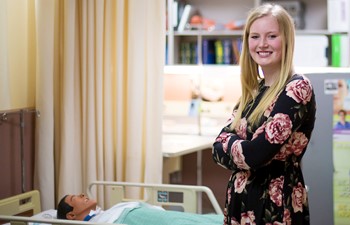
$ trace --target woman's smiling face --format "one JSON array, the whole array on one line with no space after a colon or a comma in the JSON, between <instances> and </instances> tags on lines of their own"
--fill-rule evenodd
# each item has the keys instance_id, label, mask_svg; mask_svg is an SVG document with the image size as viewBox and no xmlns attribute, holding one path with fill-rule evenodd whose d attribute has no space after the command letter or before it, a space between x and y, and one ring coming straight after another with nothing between
<instances>
[{"instance_id":1,"label":"woman's smiling face","mask_svg":"<svg viewBox=\"0 0 350 225\"><path fill-rule=\"evenodd\" d=\"M255 62L263 68L274 69L279 70L282 57L282 35L281 37L279 26L276 18L271 15L267 15L269 16L264 16L254 21L251 26L249 32L249 36L248 40L249 50L251 56Z\"/></svg>"}]
</instances>

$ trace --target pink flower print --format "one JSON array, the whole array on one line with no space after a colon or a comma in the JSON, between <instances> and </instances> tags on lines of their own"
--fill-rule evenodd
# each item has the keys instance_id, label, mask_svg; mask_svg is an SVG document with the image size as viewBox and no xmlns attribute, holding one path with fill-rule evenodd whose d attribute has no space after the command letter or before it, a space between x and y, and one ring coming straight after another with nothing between
<instances>
[{"instance_id":1,"label":"pink flower print","mask_svg":"<svg viewBox=\"0 0 350 225\"><path fill-rule=\"evenodd\" d=\"M282 161L285 161L288 156L292 154L292 150L290 149L288 144L284 144L286 145L283 145L279 152L275 155L274 159Z\"/></svg>"},{"instance_id":2,"label":"pink flower print","mask_svg":"<svg viewBox=\"0 0 350 225\"><path fill-rule=\"evenodd\" d=\"M227 207L225 207L223 212L224 216L224 225L227 225L228 224L227 215L228 215L227 211Z\"/></svg>"},{"instance_id":3,"label":"pink flower print","mask_svg":"<svg viewBox=\"0 0 350 225\"><path fill-rule=\"evenodd\" d=\"M300 132L296 132L292 134L287 144L283 145L281 149L277 155L273 158L275 159L283 161L290 155L294 153L294 154L298 156L302 153L304 149L307 145L308 141L307 137L302 133Z\"/></svg>"},{"instance_id":4,"label":"pink flower print","mask_svg":"<svg viewBox=\"0 0 350 225\"><path fill-rule=\"evenodd\" d=\"M311 100L312 94L312 88L308 79L303 79L305 80L295 80L287 84L286 90L287 92L287 96L288 96L294 99L297 103L301 103L304 105L305 105Z\"/></svg>"},{"instance_id":5,"label":"pink flower print","mask_svg":"<svg viewBox=\"0 0 350 225\"><path fill-rule=\"evenodd\" d=\"M258 137L258 135L264 132L266 126L266 122L264 122L255 132L253 135L252 140L253 140Z\"/></svg>"},{"instance_id":6,"label":"pink flower print","mask_svg":"<svg viewBox=\"0 0 350 225\"><path fill-rule=\"evenodd\" d=\"M241 213L241 224L246 225L256 225L255 220L255 218L254 211L249 211L246 213Z\"/></svg>"},{"instance_id":7,"label":"pink flower print","mask_svg":"<svg viewBox=\"0 0 350 225\"><path fill-rule=\"evenodd\" d=\"M265 137L270 143L277 144L282 144L288 138L291 133L292 129L292 123L288 115L281 113L277 113L266 125L266 130Z\"/></svg>"},{"instance_id":8,"label":"pink flower print","mask_svg":"<svg viewBox=\"0 0 350 225\"><path fill-rule=\"evenodd\" d=\"M214 141L222 143L223 147L223 151L226 153L228 148L228 144L230 139L232 135L231 133L223 132L216 138L216 140Z\"/></svg>"},{"instance_id":9,"label":"pink flower print","mask_svg":"<svg viewBox=\"0 0 350 225\"><path fill-rule=\"evenodd\" d=\"M230 202L231 200L231 188L228 188L227 191L227 201Z\"/></svg>"},{"instance_id":10,"label":"pink flower print","mask_svg":"<svg viewBox=\"0 0 350 225\"><path fill-rule=\"evenodd\" d=\"M231 225L240 225L240 223L235 219L237 218L231 218Z\"/></svg>"},{"instance_id":11,"label":"pink flower print","mask_svg":"<svg viewBox=\"0 0 350 225\"><path fill-rule=\"evenodd\" d=\"M308 144L308 140L304 133L300 132L296 132L292 134L291 138L288 143L289 147L290 145L291 150L294 154L298 156L302 153L304 149L307 145Z\"/></svg>"},{"instance_id":12,"label":"pink flower print","mask_svg":"<svg viewBox=\"0 0 350 225\"><path fill-rule=\"evenodd\" d=\"M278 97L276 97L271 104L266 110L264 113L264 115L265 117L269 117L275 105L277 98Z\"/></svg>"},{"instance_id":13,"label":"pink flower print","mask_svg":"<svg viewBox=\"0 0 350 225\"><path fill-rule=\"evenodd\" d=\"M246 164L245 159L245 155L244 157L242 148L241 143L244 140L237 140L232 144L231 148L231 152L233 159L234 163L236 164L238 168L243 169L249 170L247 169L251 168Z\"/></svg>"},{"instance_id":14,"label":"pink flower print","mask_svg":"<svg viewBox=\"0 0 350 225\"><path fill-rule=\"evenodd\" d=\"M250 175L250 172L248 171L243 171L236 173L236 178L234 184L236 194L237 193L242 193L246 185L248 179Z\"/></svg>"},{"instance_id":15,"label":"pink flower print","mask_svg":"<svg viewBox=\"0 0 350 225\"><path fill-rule=\"evenodd\" d=\"M297 186L293 188L292 199L292 203L293 209L295 213L298 212L303 212L303 204L306 203L306 199L307 197L305 188L304 188L300 182L299 181Z\"/></svg>"},{"instance_id":16,"label":"pink flower print","mask_svg":"<svg viewBox=\"0 0 350 225\"><path fill-rule=\"evenodd\" d=\"M242 118L239 123L239 126L235 126L237 127L235 129L238 136L243 139L246 140L247 134L246 135L247 126L247 122L246 118Z\"/></svg>"},{"instance_id":17,"label":"pink flower print","mask_svg":"<svg viewBox=\"0 0 350 225\"><path fill-rule=\"evenodd\" d=\"M269 186L269 193L271 201L275 203L278 206L282 206L282 202L283 196L282 192L284 180L284 177L282 176L278 177L280 178L272 179Z\"/></svg>"},{"instance_id":18,"label":"pink flower print","mask_svg":"<svg viewBox=\"0 0 350 225\"><path fill-rule=\"evenodd\" d=\"M289 210L287 209L284 210L283 225L291 225L292 223L291 215Z\"/></svg>"}]
</instances>

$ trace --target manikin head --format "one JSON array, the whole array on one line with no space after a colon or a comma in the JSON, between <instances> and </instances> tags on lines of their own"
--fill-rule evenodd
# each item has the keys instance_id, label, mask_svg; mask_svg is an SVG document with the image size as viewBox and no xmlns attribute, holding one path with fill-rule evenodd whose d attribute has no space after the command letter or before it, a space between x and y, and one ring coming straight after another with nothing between
<instances>
[{"instance_id":1,"label":"manikin head","mask_svg":"<svg viewBox=\"0 0 350 225\"><path fill-rule=\"evenodd\" d=\"M79 220L83 221L85 217L89 214L91 210L96 210L97 202L94 200L90 199L83 193L79 195L67 195L62 198L58 205L57 210L57 217L58 219Z\"/></svg>"}]
</instances>

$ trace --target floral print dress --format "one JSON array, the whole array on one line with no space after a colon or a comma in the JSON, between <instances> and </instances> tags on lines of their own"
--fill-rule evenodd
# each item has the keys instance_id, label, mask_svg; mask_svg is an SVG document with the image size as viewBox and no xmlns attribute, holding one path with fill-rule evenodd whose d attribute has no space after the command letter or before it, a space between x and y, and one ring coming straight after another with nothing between
<instances>
[{"instance_id":1,"label":"floral print dress","mask_svg":"<svg viewBox=\"0 0 350 225\"><path fill-rule=\"evenodd\" d=\"M224 212L224 224L239 225L303 225L310 224L307 192L301 169L301 161L310 139L315 120L316 106L314 93L309 80L303 75L294 74L285 88L265 112L258 127L252 127L246 119L261 99L268 87L264 86L264 81L260 82L258 95L255 100L243 111L240 123L233 132L229 128L232 117L227 126L223 128L213 144L213 158L216 163L227 169L232 170L232 174L228 182Z\"/></svg>"}]
</instances>

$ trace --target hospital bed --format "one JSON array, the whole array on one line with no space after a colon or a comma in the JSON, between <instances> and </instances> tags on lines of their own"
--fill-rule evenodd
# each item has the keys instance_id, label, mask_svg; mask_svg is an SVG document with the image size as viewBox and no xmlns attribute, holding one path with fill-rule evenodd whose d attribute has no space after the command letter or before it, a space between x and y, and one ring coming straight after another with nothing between
<instances>
[{"instance_id":1,"label":"hospital bed","mask_svg":"<svg viewBox=\"0 0 350 225\"><path fill-rule=\"evenodd\" d=\"M203 186L185 185L163 184L151 184L135 183L121 182L95 181L89 184L87 191L88 196L94 198L92 193L98 188L102 186L104 190L108 190L111 197L109 204L111 206L117 203L132 201L139 201L162 207L167 210L171 210L195 213L201 212L197 199L206 196L209 200L216 214L222 214L222 211L212 191L207 187ZM49 210L41 211L40 198L40 191L34 190L4 199L0 200L0 222L6 222L13 225L38 224L71 224L102 225L105 223L97 223L77 221L60 220L56 219L56 210L53 209ZM141 199L131 199L126 197L126 193L129 188L140 189L145 197Z\"/></svg>"}]
</instances>

